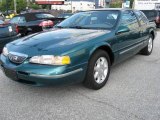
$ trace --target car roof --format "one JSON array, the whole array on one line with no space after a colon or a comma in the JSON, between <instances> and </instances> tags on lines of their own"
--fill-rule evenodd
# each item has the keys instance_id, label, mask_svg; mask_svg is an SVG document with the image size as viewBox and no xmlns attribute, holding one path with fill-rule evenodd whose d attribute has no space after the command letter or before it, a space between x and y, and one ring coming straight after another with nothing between
<instances>
[{"instance_id":1,"label":"car roof","mask_svg":"<svg viewBox=\"0 0 160 120\"><path fill-rule=\"evenodd\" d=\"M27 13L16 15L19 16L25 16L38 14L44 14L42 13L47 14L51 14L47 12L27 12Z\"/></svg>"},{"instance_id":2,"label":"car roof","mask_svg":"<svg viewBox=\"0 0 160 120\"><path fill-rule=\"evenodd\" d=\"M132 10L134 9L126 8L101 8L97 9L89 10L90 11L98 11L111 10L116 10L117 12L117 10L121 11L126 10Z\"/></svg>"},{"instance_id":3,"label":"car roof","mask_svg":"<svg viewBox=\"0 0 160 120\"><path fill-rule=\"evenodd\" d=\"M34 15L39 14L51 14L47 12L33 12L29 13L26 13L14 16L17 17L25 17L26 21L33 21L39 19Z\"/></svg>"}]
</instances>

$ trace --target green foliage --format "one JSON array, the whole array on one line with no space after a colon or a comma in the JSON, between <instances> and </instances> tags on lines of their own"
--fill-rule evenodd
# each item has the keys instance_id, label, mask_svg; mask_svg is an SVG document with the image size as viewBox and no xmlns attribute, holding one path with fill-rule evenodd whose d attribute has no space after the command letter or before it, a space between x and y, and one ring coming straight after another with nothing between
<instances>
[{"instance_id":1,"label":"green foliage","mask_svg":"<svg viewBox=\"0 0 160 120\"><path fill-rule=\"evenodd\" d=\"M109 5L111 6L109 7L114 8L121 8L122 6L122 1L121 0L117 0ZM132 8L134 0L129 0L130 2L130 8Z\"/></svg>"},{"instance_id":2,"label":"green foliage","mask_svg":"<svg viewBox=\"0 0 160 120\"><path fill-rule=\"evenodd\" d=\"M0 10L2 11L6 11L7 9L10 10L14 10L14 0L2 0L2 2L0 4ZM17 0L17 10L18 14L20 11L25 9L27 5L27 4L26 0ZM7 3L7 4L6 5L6 3ZM8 7L7 8L7 6L8 6Z\"/></svg>"},{"instance_id":3,"label":"green foliage","mask_svg":"<svg viewBox=\"0 0 160 120\"><path fill-rule=\"evenodd\" d=\"M27 4L26 0L17 0L17 10L18 14L21 10L25 10L27 6ZM14 5L14 3L11 4ZM14 0L12 0L12 1L13 1Z\"/></svg>"},{"instance_id":4,"label":"green foliage","mask_svg":"<svg viewBox=\"0 0 160 120\"><path fill-rule=\"evenodd\" d=\"M0 11L4 11L3 12L7 10L7 9L10 10L14 10L14 0L2 0L2 2L0 2ZM25 0L16 0L17 2L17 13L19 13L21 11L26 9L27 5L27 1ZM32 3L30 3L29 6L29 8L38 9L42 8L40 7L39 6L39 5Z\"/></svg>"},{"instance_id":5,"label":"green foliage","mask_svg":"<svg viewBox=\"0 0 160 120\"><path fill-rule=\"evenodd\" d=\"M122 6L122 2L118 0L115 2L110 4L110 8L121 8Z\"/></svg>"},{"instance_id":6,"label":"green foliage","mask_svg":"<svg viewBox=\"0 0 160 120\"><path fill-rule=\"evenodd\" d=\"M29 9L30 8L34 9L37 10L42 8L38 5L33 3L29 5Z\"/></svg>"},{"instance_id":7,"label":"green foliage","mask_svg":"<svg viewBox=\"0 0 160 120\"><path fill-rule=\"evenodd\" d=\"M134 0L130 0L130 8L133 8L133 4Z\"/></svg>"}]
</instances>

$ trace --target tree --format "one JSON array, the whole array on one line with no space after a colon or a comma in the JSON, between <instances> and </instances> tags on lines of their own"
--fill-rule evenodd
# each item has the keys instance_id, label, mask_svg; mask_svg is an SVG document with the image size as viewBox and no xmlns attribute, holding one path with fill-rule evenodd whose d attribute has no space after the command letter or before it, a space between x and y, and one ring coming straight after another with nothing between
<instances>
[{"instance_id":1,"label":"tree","mask_svg":"<svg viewBox=\"0 0 160 120\"><path fill-rule=\"evenodd\" d=\"M12 4L12 0L2 0L2 2L0 4L0 10L2 11L6 11L8 8L8 10L12 9L11 4ZM6 5L6 3L7 3L7 4Z\"/></svg>"},{"instance_id":2,"label":"tree","mask_svg":"<svg viewBox=\"0 0 160 120\"><path fill-rule=\"evenodd\" d=\"M1 11L6 11L8 9L8 10L14 10L14 0L2 0L2 2L0 3L0 9ZM19 13L21 10L24 10L27 7L27 3L26 0L17 0L17 11ZM6 6L9 6L6 8ZM8 3L6 4L6 3ZM7 4L8 4L8 5Z\"/></svg>"},{"instance_id":3,"label":"tree","mask_svg":"<svg viewBox=\"0 0 160 120\"><path fill-rule=\"evenodd\" d=\"M29 8L35 9L36 10L42 8L40 6L34 3L30 3Z\"/></svg>"},{"instance_id":4,"label":"tree","mask_svg":"<svg viewBox=\"0 0 160 120\"><path fill-rule=\"evenodd\" d=\"M109 5L111 6L109 7L114 8L121 8L122 6L122 1L118 0L117 0Z\"/></svg>"},{"instance_id":5,"label":"tree","mask_svg":"<svg viewBox=\"0 0 160 120\"><path fill-rule=\"evenodd\" d=\"M134 0L130 0L130 8L134 8L133 7Z\"/></svg>"},{"instance_id":6,"label":"tree","mask_svg":"<svg viewBox=\"0 0 160 120\"><path fill-rule=\"evenodd\" d=\"M27 5L27 4L26 0L17 0L17 13L19 13L21 11L26 9ZM12 2L11 6L14 10L14 0L12 0Z\"/></svg>"}]
</instances>

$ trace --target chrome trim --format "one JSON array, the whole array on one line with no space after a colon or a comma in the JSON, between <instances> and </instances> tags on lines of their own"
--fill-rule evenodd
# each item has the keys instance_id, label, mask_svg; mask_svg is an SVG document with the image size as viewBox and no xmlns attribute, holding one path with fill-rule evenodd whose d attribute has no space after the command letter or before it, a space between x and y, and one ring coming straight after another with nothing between
<instances>
[{"instance_id":1,"label":"chrome trim","mask_svg":"<svg viewBox=\"0 0 160 120\"><path fill-rule=\"evenodd\" d=\"M119 53L121 55L127 52L140 46L143 45L143 42L140 43L130 48L123 51Z\"/></svg>"},{"instance_id":2,"label":"chrome trim","mask_svg":"<svg viewBox=\"0 0 160 120\"><path fill-rule=\"evenodd\" d=\"M34 74L30 74L30 76L34 77L47 78L55 78L53 79L63 78L76 73L83 71L83 69L81 68L70 72L58 75L48 75Z\"/></svg>"}]
</instances>

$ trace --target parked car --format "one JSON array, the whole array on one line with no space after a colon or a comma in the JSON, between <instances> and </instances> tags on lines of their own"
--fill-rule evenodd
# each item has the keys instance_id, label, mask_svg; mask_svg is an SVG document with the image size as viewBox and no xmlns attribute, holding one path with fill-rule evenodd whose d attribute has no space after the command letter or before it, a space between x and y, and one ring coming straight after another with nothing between
<instances>
[{"instance_id":1,"label":"parked car","mask_svg":"<svg viewBox=\"0 0 160 120\"><path fill-rule=\"evenodd\" d=\"M78 13L65 20L56 26L55 29L39 33L34 34L10 43L5 46L3 50L3 53L0 57L0 63L3 70L6 76L14 80L22 83L34 85L57 84L73 83L78 82L83 82L85 86L94 89L99 89L103 87L106 83L109 77L110 71L111 66L116 64L140 52L145 55L151 55L153 48L153 42L156 36L156 28L154 23L150 23L146 17L142 12L134 10L126 9L99 9L90 11Z\"/></svg>"},{"instance_id":2,"label":"parked car","mask_svg":"<svg viewBox=\"0 0 160 120\"><path fill-rule=\"evenodd\" d=\"M65 19L61 18L57 18L50 14L46 12L34 12L32 13L27 13L19 15L16 16L12 18L9 22L9 23L13 23L18 25L19 31L22 35L22 36L27 35L33 33L39 32L45 30L43 29L51 28L55 25Z\"/></svg>"},{"instance_id":3,"label":"parked car","mask_svg":"<svg viewBox=\"0 0 160 120\"><path fill-rule=\"evenodd\" d=\"M154 21L156 23L157 27L160 27L160 11L156 10L143 10L141 11L145 14L149 21Z\"/></svg>"},{"instance_id":4,"label":"parked car","mask_svg":"<svg viewBox=\"0 0 160 120\"><path fill-rule=\"evenodd\" d=\"M68 18L74 14L71 13L65 13L58 15L58 18L64 18L64 19Z\"/></svg>"},{"instance_id":5,"label":"parked car","mask_svg":"<svg viewBox=\"0 0 160 120\"><path fill-rule=\"evenodd\" d=\"M19 37L18 32L18 27L17 29L16 25L10 24L5 24L4 21L0 20L0 53L1 53L3 48L5 44L14 40L18 38Z\"/></svg>"}]
</instances>

